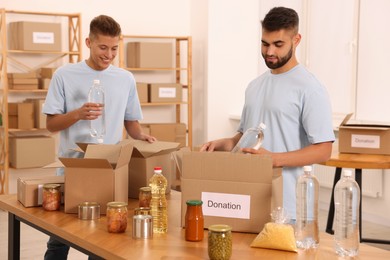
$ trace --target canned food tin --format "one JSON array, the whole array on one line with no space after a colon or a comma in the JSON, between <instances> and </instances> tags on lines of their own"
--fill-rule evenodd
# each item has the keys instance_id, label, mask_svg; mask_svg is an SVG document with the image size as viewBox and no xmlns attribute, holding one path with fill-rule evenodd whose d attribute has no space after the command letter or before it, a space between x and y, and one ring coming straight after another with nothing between
<instances>
[{"instance_id":1,"label":"canned food tin","mask_svg":"<svg viewBox=\"0 0 390 260\"><path fill-rule=\"evenodd\" d=\"M150 215L134 215L133 218L133 238L144 238L142 239L148 238L152 238L153 236L153 217Z\"/></svg>"},{"instance_id":2,"label":"canned food tin","mask_svg":"<svg viewBox=\"0 0 390 260\"><path fill-rule=\"evenodd\" d=\"M100 218L100 204L99 204L96 202L84 202L78 205L78 218L84 220L94 220Z\"/></svg>"}]
</instances>

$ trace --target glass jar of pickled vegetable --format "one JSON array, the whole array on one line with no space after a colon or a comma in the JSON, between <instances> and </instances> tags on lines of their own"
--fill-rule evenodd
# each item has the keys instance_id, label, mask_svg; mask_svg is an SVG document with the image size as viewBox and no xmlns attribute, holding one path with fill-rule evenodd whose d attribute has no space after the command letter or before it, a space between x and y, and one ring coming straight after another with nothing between
<instances>
[{"instance_id":1,"label":"glass jar of pickled vegetable","mask_svg":"<svg viewBox=\"0 0 390 260\"><path fill-rule=\"evenodd\" d=\"M227 225L217 224L219 225L213 225L209 226L208 230L208 253L210 260L227 260L231 258L232 252L232 238L231 227Z\"/></svg>"},{"instance_id":2,"label":"glass jar of pickled vegetable","mask_svg":"<svg viewBox=\"0 0 390 260\"><path fill-rule=\"evenodd\" d=\"M55 211L60 209L61 199L61 185L59 184L44 184L43 186L42 203L42 208L48 211Z\"/></svg>"},{"instance_id":3,"label":"glass jar of pickled vegetable","mask_svg":"<svg viewBox=\"0 0 390 260\"><path fill-rule=\"evenodd\" d=\"M139 207L150 207L150 202L152 198L151 189L151 187L141 187L139 190Z\"/></svg>"},{"instance_id":4,"label":"glass jar of pickled vegetable","mask_svg":"<svg viewBox=\"0 0 390 260\"><path fill-rule=\"evenodd\" d=\"M108 202L107 205L106 218L107 216L107 228L108 232L113 233L121 233L125 232L127 228L128 216L127 203L123 202Z\"/></svg>"}]
</instances>

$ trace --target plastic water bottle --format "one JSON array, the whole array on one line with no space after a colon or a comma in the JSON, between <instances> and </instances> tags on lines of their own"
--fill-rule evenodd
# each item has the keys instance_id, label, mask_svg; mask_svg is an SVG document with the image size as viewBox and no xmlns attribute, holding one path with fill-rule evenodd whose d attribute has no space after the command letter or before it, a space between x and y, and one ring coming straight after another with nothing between
<instances>
[{"instance_id":1,"label":"plastic water bottle","mask_svg":"<svg viewBox=\"0 0 390 260\"><path fill-rule=\"evenodd\" d=\"M304 166L303 169L304 173L298 179L296 187L296 231L295 229L296 243L298 248L308 249L311 248L317 248L319 244L318 210L319 183L317 179L312 172L312 166Z\"/></svg>"},{"instance_id":2,"label":"plastic water bottle","mask_svg":"<svg viewBox=\"0 0 390 260\"><path fill-rule=\"evenodd\" d=\"M232 150L231 152L234 153L240 153L242 148L252 148L257 150L261 147L264 137L264 130L266 129L266 125L264 123L260 123L259 126L247 129L236 145Z\"/></svg>"},{"instance_id":3,"label":"plastic water bottle","mask_svg":"<svg viewBox=\"0 0 390 260\"><path fill-rule=\"evenodd\" d=\"M352 177L352 170L346 168L343 172L343 176L336 184L334 193L335 215L335 230L334 237L336 253L340 256L347 256L352 257L358 255L359 243L359 216L360 194L360 189L357 183Z\"/></svg>"},{"instance_id":4,"label":"plastic water bottle","mask_svg":"<svg viewBox=\"0 0 390 260\"><path fill-rule=\"evenodd\" d=\"M95 79L92 86L89 91L88 100L91 103L96 103L102 105L102 115L98 117L98 118L94 120L90 120L90 135L95 138L96 138L98 143L103 143L105 134L106 133L105 124L105 115L104 111L105 107L104 108L105 100L104 90L103 88L100 84L100 80L96 79Z\"/></svg>"},{"instance_id":5,"label":"plastic water bottle","mask_svg":"<svg viewBox=\"0 0 390 260\"><path fill-rule=\"evenodd\" d=\"M166 233L168 228L167 202L165 193L167 186L167 179L162 175L162 171L161 167L155 167L153 176L149 179L149 185L151 188L152 198L150 203L151 213L153 217L153 233Z\"/></svg>"}]
</instances>

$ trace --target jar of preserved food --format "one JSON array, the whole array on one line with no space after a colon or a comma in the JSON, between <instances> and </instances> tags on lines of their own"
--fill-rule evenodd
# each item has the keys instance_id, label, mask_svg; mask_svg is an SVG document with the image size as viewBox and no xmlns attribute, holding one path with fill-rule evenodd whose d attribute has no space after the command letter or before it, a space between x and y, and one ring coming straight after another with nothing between
<instances>
[{"instance_id":1,"label":"jar of preserved food","mask_svg":"<svg viewBox=\"0 0 390 260\"><path fill-rule=\"evenodd\" d=\"M139 190L139 207L150 207L150 202L152 198L151 189L151 187L141 187Z\"/></svg>"},{"instance_id":2,"label":"jar of preserved food","mask_svg":"<svg viewBox=\"0 0 390 260\"><path fill-rule=\"evenodd\" d=\"M200 200L188 200L187 202L186 200L187 208L185 218L185 239L188 241L199 241L203 240L204 234L204 219L202 209L202 203L204 203Z\"/></svg>"},{"instance_id":3,"label":"jar of preserved food","mask_svg":"<svg viewBox=\"0 0 390 260\"><path fill-rule=\"evenodd\" d=\"M137 207L139 208L135 208L134 211L134 215L151 215L151 208L149 207Z\"/></svg>"},{"instance_id":4,"label":"jar of preserved food","mask_svg":"<svg viewBox=\"0 0 390 260\"><path fill-rule=\"evenodd\" d=\"M127 228L127 224L128 220L127 221L128 213L127 206L128 204L124 202L111 202L107 203L107 210L106 214L107 220L107 228L108 232L113 233L121 233L125 232Z\"/></svg>"},{"instance_id":5,"label":"jar of preserved food","mask_svg":"<svg viewBox=\"0 0 390 260\"><path fill-rule=\"evenodd\" d=\"M48 211L55 211L60 209L61 199L61 185L59 184L44 184L43 187L42 205L43 209L47 210Z\"/></svg>"},{"instance_id":6,"label":"jar of preserved food","mask_svg":"<svg viewBox=\"0 0 390 260\"><path fill-rule=\"evenodd\" d=\"M208 228L208 255L211 260L227 260L231 258L232 252L232 238L231 227L227 225L213 225Z\"/></svg>"}]
</instances>

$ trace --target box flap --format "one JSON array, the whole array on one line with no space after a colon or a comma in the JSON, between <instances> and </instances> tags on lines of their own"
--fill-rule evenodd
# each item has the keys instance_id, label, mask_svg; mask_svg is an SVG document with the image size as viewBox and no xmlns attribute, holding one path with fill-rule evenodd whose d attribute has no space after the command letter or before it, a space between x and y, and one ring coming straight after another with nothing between
<instances>
[{"instance_id":1,"label":"box flap","mask_svg":"<svg viewBox=\"0 0 390 260\"><path fill-rule=\"evenodd\" d=\"M117 164L116 166L117 168L123 166L123 165L127 165L130 161L133 150L133 144L134 142L127 139L128 140L123 140L121 143L121 147L119 156L117 160Z\"/></svg>"},{"instance_id":2,"label":"box flap","mask_svg":"<svg viewBox=\"0 0 390 260\"><path fill-rule=\"evenodd\" d=\"M157 155L166 154L171 152L177 150L180 144L181 143L170 142L156 141L152 143L147 142L145 141L138 140L134 141L134 149L132 155L132 157L141 157L146 158Z\"/></svg>"},{"instance_id":3,"label":"box flap","mask_svg":"<svg viewBox=\"0 0 390 260\"><path fill-rule=\"evenodd\" d=\"M114 164L116 164L120 154L121 149L120 145L103 144L100 144L96 145L87 145L84 157L86 159L96 158L94 159L106 159L109 163Z\"/></svg>"},{"instance_id":4,"label":"box flap","mask_svg":"<svg viewBox=\"0 0 390 260\"><path fill-rule=\"evenodd\" d=\"M9 135L15 137L24 137L29 136L27 137L36 136L51 136L51 133L46 129L37 129L33 131L29 130L24 130L16 129L18 130L13 129L13 130L9 132Z\"/></svg>"},{"instance_id":5,"label":"box flap","mask_svg":"<svg viewBox=\"0 0 390 260\"><path fill-rule=\"evenodd\" d=\"M180 149L180 150L172 152L172 157L175 162L175 164L178 170L179 170L180 176L182 175L182 167L183 153L185 152L189 152L192 150L188 147L184 147Z\"/></svg>"},{"instance_id":6,"label":"box flap","mask_svg":"<svg viewBox=\"0 0 390 260\"><path fill-rule=\"evenodd\" d=\"M221 180L235 182L267 183L272 183L272 174L261 174L264 172L272 172L272 158L268 155L239 154L228 152L214 152L210 153L204 152L197 152L194 151L190 152L183 152L182 171L182 177L188 179L213 180Z\"/></svg>"},{"instance_id":7,"label":"box flap","mask_svg":"<svg viewBox=\"0 0 390 260\"><path fill-rule=\"evenodd\" d=\"M340 128L349 128L367 130L388 130L390 129L390 125L381 124L377 123L357 123L347 124L347 123L350 119L352 117L353 113L350 113L349 115L348 113L342 122L341 121Z\"/></svg>"},{"instance_id":8,"label":"box flap","mask_svg":"<svg viewBox=\"0 0 390 260\"><path fill-rule=\"evenodd\" d=\"M60 158L58 159L62 162L65 167L74 168L102 168L111 169L113 168L109 162L109 161L105 159L85 158Z\"/></svg>"},{"instance_id":9,"label":"box flap","mask_svg":"<svg viewBox=\"0 0 390 260\"><path fill-rule=\"evenodd\" d=\"M56 161L52 163L45 166L42 167L44 168L63 168L64 166L62 162L60 161Z\"/></svg>"}]
</instances>

